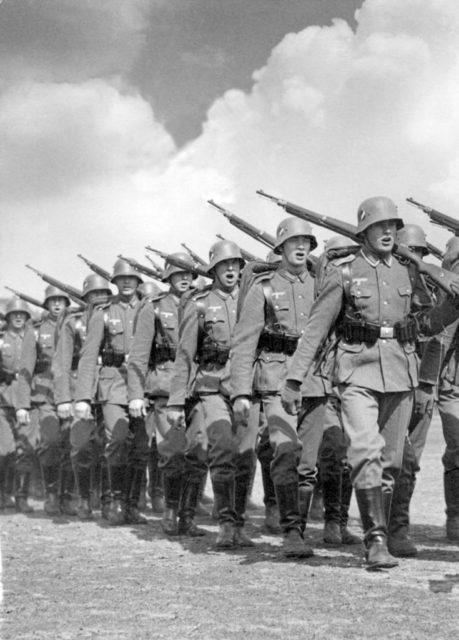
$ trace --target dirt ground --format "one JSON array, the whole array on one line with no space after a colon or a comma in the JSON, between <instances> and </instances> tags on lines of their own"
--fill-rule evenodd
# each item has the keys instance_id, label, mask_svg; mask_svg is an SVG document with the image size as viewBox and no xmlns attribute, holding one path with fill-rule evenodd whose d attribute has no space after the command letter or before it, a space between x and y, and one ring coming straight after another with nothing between
<instances>
[{"instance_id":1,"label":"dirt ground","mask_svg":"<svg viewBox=\"0 0 459 640\"><path fill-rule=\"evenodd\" d=\"M256 542L256 549L216 552L213 548L217 526L205 518L199 522L208 532L207 538L166 540L160 531L159 518L147 511L149 526L109 528L98 518L89 524L63 518L53 520L43 516L40 502L33 503L37 510L30 516L8 513L0 515L3 597L1 636L2 640L98 638L123 639L184 639L217 640L243 638L251 640L288 639L450 639L459 638L459 547L445 541L441 458L443 443L438 416L433 422L412 506L413 538L421 550L417 559L401 560L398 568L376 574L365 571L361 546L330 548L322 543L320 522L307 527L316 556L304 561L285 560L280 554L280 537L262 535L263 509L250 512L249 530ZM354 501L351 510L353 532L360 532ZM261 506L261 486L257 476L254 497Z\"/></svg>"}]
</instances>

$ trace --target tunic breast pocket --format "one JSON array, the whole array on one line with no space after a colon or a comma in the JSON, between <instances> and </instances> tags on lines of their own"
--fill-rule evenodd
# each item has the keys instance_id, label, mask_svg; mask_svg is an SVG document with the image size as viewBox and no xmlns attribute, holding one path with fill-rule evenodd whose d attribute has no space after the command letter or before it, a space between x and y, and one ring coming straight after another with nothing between
<instances>
[{"instance_id":1,"label":"tunic breast pocket","mask_svg":"<svg viewBox=\"0 0 459 640\"><path fill-rule=\"evenodd\" d=\"M223 316L219 315L215 315L206 317L205 326L206 333L212 338L217 341L225 341L227 337L228 332L226 326L226 320Z\"/></svg>"},{"instance_id":2,"label":"tunic breast pocket","mask_svg":"<svg viewBox=\"0 0 459 640\"><path fill-rule=\"evenodd\" d=\"M292 317L291 308L287 301L282 301L274 303L273 305L277 322L280 324L283 329L288 329L292 326L295 321L294 317Z\"/></svg>"},{"instance_id":3,"label":"tunic breast pocket","mask_svg":"<svg viewBox=\"0 0 459 640\"><path fill-rule=\"evenodd\" d=\"M114 323L110 322L108 327L108 331L113 348L117 351L123 351L124 347L124 331L123 327L121 323Z\"/></svg>"},{"instance_id":4,"label":"tunic breast pocket","mask_svg":"<svg viewBox=\"0 0 459 640\"><path fill-rule=\"evenodd\" d=\"M355 305L356 309L363 309L367 308L369 304L369 300L372 294L372 291L369 287L353 284L350 289L350 293Z\"/></svg>"},{"instance_id":5,"label":"tunic breast pocket","mask_svg":"<svg viewBox=\"0 0 459 640\"><path fill-rule=\"evenodd\" d=\"M411 305L411 301L412 289L410 285L404 285L397 288L398 294L400 296L400 300L403 306L404 313L408 313L410 309Z\"/></svg>"}]
</instances>

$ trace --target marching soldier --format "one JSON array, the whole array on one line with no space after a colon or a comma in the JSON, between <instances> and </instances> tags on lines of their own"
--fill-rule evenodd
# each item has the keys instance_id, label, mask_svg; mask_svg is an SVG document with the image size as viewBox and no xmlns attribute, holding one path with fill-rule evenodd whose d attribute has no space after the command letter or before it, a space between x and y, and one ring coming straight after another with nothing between
<instances>
[{"instance_id":1,"label":"marching soldier","mask_svg":"<svg viewBox=\"0 0 459 640\"><path fill-rule=\"evenodd\" d=\"M367 198L358 208L358 231L363 246L356 254L335 261L326 278L321 293L315 303L297 351L292 361L282 395L283 404L289 413L295 414L299 403L299 389L305 375L310 370L322 343L338 320L334 378L341 402L341 415L344 428L349 438L348 458L352 469L352 478L365 534L366 558L369 569L389 568L399 564L387 551L387 525L389 518L394 480L401 467L404 441L413 405L413 390L417 385L416 324L411 317L413 284L408 267L398 261L392 253L397 230L404 226L395 205L388 197Z\"/></svg>"},{"instance_id":2,"label":"marching soldier","mask_svg":"<svg viewBox=\"0 0 459 640\"><path fill-rule=\"evenodd\" d=\"M193 295L185 306L180 327L180 339L171 384L171 389L168 404L168 419L173 430L183 428L185 424L185 403L188 407L185 460L186 464L185 483L195 486L186 508L191 519L194 514L200 485L209 465L219 524L216 546L223 549L235 546L253 546L254 542L243 532L245 510L254 463L253 440L248 430L235 425L229 394L229 355L233 331L236 319L239 274L244 263L238 246L231 241L219 241L211 247L208 271L213 278L213 285Z\"/></svg>"},{"instance_id":3,"label":"marching soldier","mask_svg":"<svg viewBox=\"0 0 459 640\"><path fill-rule=\"evenodd\" d=\"M138 273L124 260L120 259L115 263L111 281L119 292L105 307L95 310L88 325L87 335L80 357L76 390L75 417L79 420L91 420L91 404L96 389L96 401L101 403L105 430L105 459L111 498L110 507L103 512L110 525L135 524L146 524L146 520L139 512L138 505L148 454L148 442L144 420L140 418L130 418L128 411L127 386L127 358L132 345L134 321L139 303L136 288L143 281ZM100 370L98 363L100 355L101 361Z\"/></svg>"},{"instance_id":4,"label":"marching soldier","mask_svg":"<svg viewBox=\"0 0 459 640\"><path fill-rule=\"evenodd\" d=\"M17 405L18 376L27 322L31 317L28 305L16 296L7 301L5 317L7 325L5 333L0 339L0 509L15 507L18 512L29 513L34 510L28 503L29 485L38 433L30 422L18 424L16 420L15 406ZM13 499L13 486L15 494L15 503Z\"/></svg>"},{"instance_id":5,"label":"marching soldier","mask_svg":"<svg viewBox=\"0 0 459 640\"><path fill-rule=\"evenodd\" d=\"M298 339L306 323L314 297L314 284L306 265L307 255L318 245L309 224L295 218L286 218L278 226L274 251L281 256L280 266L274 271L262 274L252 284L243 303L235 332L231 363L231 393L236 422L247 423L252 400L257 404L261 402L268 423L269 435L274 454L271 466L271 474L275 489L280 518L280 524L284 537L283 548L285 556L308 557L313 553L303 540L305 516L300 513L298 464L300 460L302 446L297 434L297 419L287 414L281 405L279 393L290 356L294 353ZM314 461L307 460L306 465L314 476L317 456L317 450Z\"/></svg>"},{"instance_id":6,"label":"marching soldier","mask_svg":"<svg viewBox=\"0 0 459 640\"><path fill-rule=\"evenodd\" d=\"M60 420L56 410L53 389L53 379L51 367L55 349L55 336L59 317L70 304L70 298L59 289L51 285L46 288L43 306L47 309L48 313L36 330L30 326L25 332L21 357L18 383L17 418L20 425L30 424L39 431L39 442L37 453L41 468L45 494L44 511L49 516L77 514L71 501L74 482L70 459L70 419Z\"/></svg>"},{"instance_id":7,"label":"marching soldier","mask_svg":"<svg viewBox=\"0 0 459 640\"><path fill-rule=\"evenodd\" d=\"M199 534L200 530L193 523L194 513L187 512L187 506L190 502L194 509L196 486L191 483L181 486L184 467L185 435L183 431L172 429L167 420L166 411L172 373L178 342L179 305L182 297L189 289L193 280L192 272L175 266L166 261L163 281L170 284L170 289L152 297L149 303L144 306L138 317L135 335L128 362L128 390L129 410L132 417L137 418L145 417L153 423L152 445L158 450L164 491L165 505L162 522L163 531L170 535L182 534L193 535ZM188 253L174 253L171 257L177 257L193 266ZM177 527L177 517L180 504L180 521ZM156 476L154 467L151 476Z\"/></svg>"},{"instance_id":8,"label":"marching soldier","mask_svg":"<svg viewBox=\"0 0 459 640\"><path fill-rule=\"evenodd\" d=\"M105 305L111 295L109 284L104 278L96 274L90 274L85 279L83 285L83 298L88 306L82 313L70 315L64 322L61 328L53 360L52 368L54 383L54 394L58 415L61 420L68 420L73 418L73 405L79 357L82 347L86 338L87 327L91 312L95 305ZM99 436L96 422L92 417L88 419L73 419L70 433L71 457L79 501L76 514L83 520L92 518L91 498Z\"/></svg>"}]
</instances>

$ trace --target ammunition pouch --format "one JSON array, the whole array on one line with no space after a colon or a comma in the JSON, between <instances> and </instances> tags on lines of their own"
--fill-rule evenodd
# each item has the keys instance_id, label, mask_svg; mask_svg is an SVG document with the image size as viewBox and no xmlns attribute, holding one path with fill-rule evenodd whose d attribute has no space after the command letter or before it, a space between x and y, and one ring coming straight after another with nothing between
<instances>
[{"instance_id":1,"label":"ammunition pouch","mask_svg":"<svg viewBox=\"0 0 459 640\"><path fill-rule=\"evenodd\" d=\"M18 375L19 374L0 369L0 384L10 385L13 381L18 379Z\"/></svg>"},{"instance_id":2,"label":"ammunition pouch","mask_svg":"<svg viewBox=\"0 0 459 640\"><path fill-rule=\"evenodd\" d=\"M111 348L104 348L101 353L101 360L102 366L120 368L126 361L126 354L120 352L116 352Z\"/></svg>"},{"instance_id":3,"label":"ammunition pouch","mask_svg":"<svg viewBox=\"0 0 459 640\"><path fill-rule=\"evenodd\" d=\"M155 344L150 355L149 364L149 368L152 369L159 364L169 361L174 361L176 356L176 347L172 345L163 343L161 344Z\"/></svg>"},{"instance_id":4,"label":"ammunition pouch","mask_svg":"<svg viewBox=\"0 0 459 640\"><path fill-rule=\"evenodd\" d=\"M211 364L225 365L229 358L229 354L230 350L229 347L221 345L207 336L203 341L200 351L197 357L197 361L200 366Z\"/></svg>"},{"instance_id":5,"label":"ammunition pouch","mask_svg":"<svg viewBox=\"0 0 459 640\"><path fill-rule=\"evenodd\" d=\"M402 322L396 322L392 327L369 322L361 319L345 317L343 324L341 325L340 336L347 342L352 344L359 343L365 343L369 345L374 345L378 339L396 339L401 343L412 342L416 341L418 332L417 329L417 324L414 318L409 318Z\"/></svg>"},{"instance_id":6,"label":"ammunition pouch","mask_svg":"<svg viewBox=\"0 0 459 640\"><path fill-rule=\"evenodd\" d=\"M51 359L47 357L43 354L39 354L36 361L34 369L34 374L40 374L50 370L51 366Z\"/></svg>"},{"instance_id":7,"label":"ammunition pouch","mask_svg":"<svg viewBox=\"0 0 459 640\"><path fill-rule=\"evenodd\" d=\"M297 347L300 335L287 332L281 330L277 330L267 327L265 327L260 337L257 349L279 353L283 353L289 356L293 355Z\"/></svg>"}]
</instances>

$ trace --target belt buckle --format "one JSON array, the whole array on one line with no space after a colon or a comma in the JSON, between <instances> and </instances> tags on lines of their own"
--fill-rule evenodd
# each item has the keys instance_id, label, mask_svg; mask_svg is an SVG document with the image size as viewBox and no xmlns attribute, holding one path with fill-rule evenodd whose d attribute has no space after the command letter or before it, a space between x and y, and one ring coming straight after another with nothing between
<instances>
[{"instance_id":1,"label":"belt buckle","mask_svg":"<svg viewBox=\"0 0 459 640\"><path fill-rule=\"evenodd\" d=\"M380 338L394 338L394 327L390 327L382 326L380 328Z\"/></svg>"}]
</instances>

